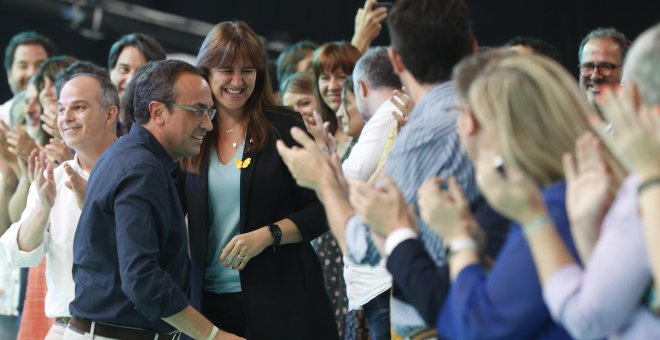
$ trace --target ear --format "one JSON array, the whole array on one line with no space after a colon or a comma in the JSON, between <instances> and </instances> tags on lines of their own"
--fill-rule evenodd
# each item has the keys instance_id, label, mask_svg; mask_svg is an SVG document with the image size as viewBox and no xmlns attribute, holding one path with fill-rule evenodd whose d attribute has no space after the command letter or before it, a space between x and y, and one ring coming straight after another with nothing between
<instances>
[{"instance_id":1,"label":"ear","mask_svg":"<svg viewBox=\"0 0 660 340\"><path fill-rule=\"evenodd\" d=\"M116 123L119 112L119 108L116 106L111 106L108 111L106 121L114 126Z\"/></svg>"},{"instance_id":2,"label":"ear","mask_svg":"<svg viewBox=\"0 0 660 340\"><path fill-rule=\"evenodd\" d=\"M465 132L469 135L472 136L476 134L480 129L480 124L474 114L471 108L467 107L465 107L463 115Z\"/></svg>"},{"instance_id":3,"label":"ear","mask_svg":"<svg viewBox=\"0 0 660 340\"><path fill-rule=\"evenodd\" d=\"M368 88L366 84L363 80L358 80L357 82L358 88L356 94L357 94L362 98L366 98L366 97L368 93Z\"/></svg>"},{"instance_id":4,"label":"ear","mask_svg":"<svg viewBox=\"0 0 660 340\"><path fill-rule=\"evenodd\" d=\"M388 47L388 55L392 64L395 73L398 75L404 71L405 67L398 52L392 47Z\"/></svg>"},{"instance_id":5,"label":"ear","mask_svg":"<svg viewBox=\"0 0 660 340\"><path fill-rule=\"evenodd\" d=\"M473 55L475 55L477 53L478 47L478 41L476 38L472 40L471 53Z\"/></svg>"},{"instance_id":6,"label":"ear","mask_svg":"<svg viewBox=\"0 0 660 340\"><path fill-rule=\"evenodd\" d=\"M156 101L151 101L148 106L149 113L152 121L153 121L159 125L160 125L164 122L163 117L165 115L164 110L165 112L165 107L163 103Z\"/></svg>"}]
</instances>

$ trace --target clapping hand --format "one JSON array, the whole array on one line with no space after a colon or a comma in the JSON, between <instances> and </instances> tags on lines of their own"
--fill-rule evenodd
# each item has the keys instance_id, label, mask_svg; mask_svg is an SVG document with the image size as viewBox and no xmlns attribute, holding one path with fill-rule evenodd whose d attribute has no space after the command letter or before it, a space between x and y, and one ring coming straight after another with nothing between
<instances>
[{"instance_id":1,"label":"clapping hand","mask_svg":"<svg viewBox=\"0 0 660 340\"><path fill-rule=\"evenodd\" d=\"M473 219L469 208L469 204L462 191L455 177L452 177L445 181L438 177L431 178L423 184L418 191L418 202L421 217L431 228L448 241L456 237L462 237L469 233L468 226L476 224ZM447 186L447 190L440 190L440 184L446 181Z\"/></svg>"},{"instance_id":2,"label":"clapping hand","mask_svg":"<svg viewBox=\"0 0 660 340\"><path fill-rule=\"evenodd\" d=\"M400 110L401 114L395 111L391 112L397 122L397 132L399 132L404 125L407 124L409 118L409 114L412 110L415 104L412 98L406 93L404 87L403 91L398 90L394 90L392 96L389 100Z\"/></svg>"}]
</instances>

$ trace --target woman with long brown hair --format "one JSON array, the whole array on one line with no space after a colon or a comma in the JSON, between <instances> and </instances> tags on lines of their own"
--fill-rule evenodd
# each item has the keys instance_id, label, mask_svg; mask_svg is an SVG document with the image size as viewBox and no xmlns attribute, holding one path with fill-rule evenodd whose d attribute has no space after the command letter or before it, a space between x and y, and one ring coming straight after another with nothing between
<instances>
[{"instance_id":1,"label":"woman with long brown hair","mask_svg":"<svg viewBox=\"0 0 660 340\"><path fill-rule=\"evenodd\" d=\"M294 143L289 130L294 126L305 128L299 113L274 104L263 45L248 25L242 21L218 23L207 35L197 57L197 66L206 71L218 113L213 121L214 129L204 137L200 155L184 160L184 167L189 173L186 182L186 193L193 274L193 303L201 304L202 313L218 326L230 332L253 339L338 339L328 297L325 291L319 262L309 242L328 229L322 206L313 192L299 187L277 153L275 143L279 138L289 145Z\"/></svg>"}]
</instances>

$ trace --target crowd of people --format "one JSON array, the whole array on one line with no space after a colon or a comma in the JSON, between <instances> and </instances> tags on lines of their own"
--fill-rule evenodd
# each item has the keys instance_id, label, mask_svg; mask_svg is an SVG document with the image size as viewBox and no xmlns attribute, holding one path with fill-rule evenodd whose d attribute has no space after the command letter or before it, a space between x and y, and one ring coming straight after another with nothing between
<instances>
[{"instance_id":1,"label":"crowd of people","mask_svg":"<svg viewBox=\"0 0 660 340\"><path fill-rule=\"evenodd\" d=\"M660 298L657 293L660 267L660 22L632 41L614 28L594 28L578 46L578 70L565 70L555 47L537 38L515 37L502 46L477 46L466 0L399 0L390 8L369 0L356 13L353 39L327 43L297 42L270 61L260 37L242 20L220 22L207 33L193 64L169 58L157 40L140 32L123 35L110 48L107 68L58 53L50 38L33 31L18 32L5 47L4 64L13 98L0 106L0 339L531 339L660 339ZM388 47L370 46L386 24L391 41Z\"/></svg>"}]
</instances>

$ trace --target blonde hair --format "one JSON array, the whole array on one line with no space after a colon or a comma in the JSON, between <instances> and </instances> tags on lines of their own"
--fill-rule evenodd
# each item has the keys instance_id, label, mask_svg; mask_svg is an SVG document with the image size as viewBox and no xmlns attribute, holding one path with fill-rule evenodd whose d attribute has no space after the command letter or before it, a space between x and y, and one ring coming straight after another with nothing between
<instances>
[{"instance_id":1,"label":"blonde hair","mask_svg":"<svg viewBox=\"0 0 660 340\"><path fill-rule=\"evenodd\" d=\"M564 179L562 155L567 152L574 153L576 139L591 128L588 118L590 114L595 114L592 108L583 97L573 77L559 64L548 58L535 55L519 55L497 60L474 80L467 97L479 123L496 138L501 149L502 157L523 171L539 186L545 187ZM604 150L606 162L614 176L614 187L618 188L625 171L608 150Z\"/></svg>"}]
</instances>

